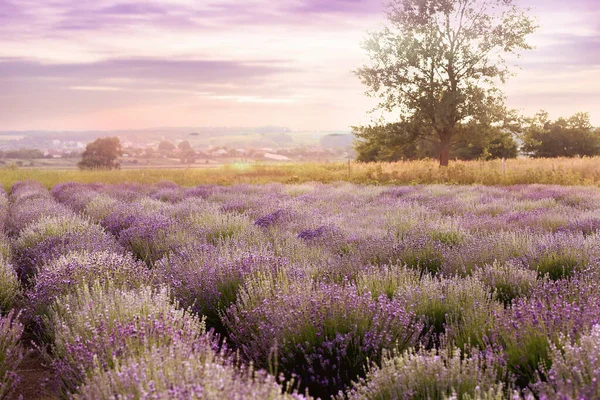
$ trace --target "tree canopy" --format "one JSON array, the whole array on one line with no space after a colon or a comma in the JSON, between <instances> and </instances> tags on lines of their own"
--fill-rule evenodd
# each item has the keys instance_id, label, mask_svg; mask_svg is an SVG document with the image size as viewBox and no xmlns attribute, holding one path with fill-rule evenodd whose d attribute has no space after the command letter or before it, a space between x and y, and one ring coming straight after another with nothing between
<instances>
[{"instance_id":1,"label":"tree canopy","mask_svg":"<svg viewBox=\"0 0 600 400\"><path fill-rule=\"evenodd\" d=\"M441 165L447 165L454 139L466 126L493 127L500 129L512 122L513 114L505 109L503 92L497 87L510 76L510 65L505 57L531 48L526 39L536 28L534 22L510 0L392 0L386 11L388 25L380 32L371 33L365 44L371 62L354 72L368 88L367 94L380 99L378 109L398 115L400 125L406 127L404 145L421 139L436 142ZM480 131L472 131L475 136Z\"/></svg>"},{"instance_id":2,"label":"tree canopy","mask_svg":"<svg viewBox=\"0 0 600 400\"><path fill-rule=\"evenodd\" d=\"M410 127L402 123L393 123L389 124L361 127L355 128L354 133L358 139L355 145L357 153L357 160L363 162L390 162L402 160L410 160L428 158L436 158L439 154L439 144L420 137L415 138L415 133L410 131ZM492 127L467 127L462 127L455 136L454 144L449 155L451 159L470 160L481 159L486 160L500 158L515 158L518 154L518 145L511 133Z\"/></svg>"},{"instance_id":3,"label":"tree canopy","mask_svg":"<svg viewBox=\"0 0 600 400\"><path fill-rule=\"evenodd\" d=\"M120 164L117 160L123 153L119 138L115 137L107 137L97 139L87 145L85 150L82 155L82 160L78 163L79 169L116 169L120 168Z\"/></svg>"},{"instance_id":4,"label":"tree canopy","mask_svg":"<svg viewBox=\"0 0 600 400\"><path fill-rule=\"evenodd\" d=\"M163 140L159 143L158 147L158 151L162 154L166 155L170 154L177 148L174 143L168 140Z\"/></svg>"},{"instance_id":5,"label":"tree canopy","mask_svg":"<svg viewBox=\"0 0 600 400\"><path fill-rule=\"evenodd\" d=\"M541 111L532 118L526 120L526 125L523 134L523 144L522 148L524 152L533 157L560 157L593 156L600 155L600 132L593 127L590 122L590 117L588 113L578 113L568 118L559 118L555 121L551 121L547 112Z\"/></svg>"}]
</instances>

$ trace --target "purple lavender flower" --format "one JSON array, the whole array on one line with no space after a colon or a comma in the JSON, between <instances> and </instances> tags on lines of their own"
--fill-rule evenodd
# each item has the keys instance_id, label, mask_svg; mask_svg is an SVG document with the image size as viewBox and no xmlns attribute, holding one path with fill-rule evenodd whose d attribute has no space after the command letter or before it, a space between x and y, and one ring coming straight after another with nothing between
<instances>
[{"instance_id":1,"label":"purple lavender flower","mask_svg":"<svg viewBox=\"0 0 600 400\"><path fill-rule=\"evenodd\" d=\"M101 286L111 285L116 288L131 289L137 288L151 283L151 275L146 266L129 255L100 250L101 251L74 251L51 261L43 266L35 279L33 287L26 293L31 309L38 315L43 315L57 297L70 293L74 288L84 284L92 284L97 281Z\"/></svg>"},{"instance_id":2,"label":"purple lavender flower","mask_svg":"<svg viewBox=\"0 0 600 400\"><path fill-rule=\"evenodd\" d=\"M6 316L0 315L0 398L5 399L11 398L15 393L15 389L21 379L18 373L18 367L24 356L25 352L21 342L21 337L23 333L23 326L19 322L17 313L12 311Z\"/></svg>"},{"instance_id":3,"label":"purple lavender flower","mask_svg":"<svg viewBox=\"0 0 600 400\"><path fill-rule=\"evenodd\" d=\"M106 250L116 252L122 252L121 248L113 237L109 235L99 226L81 218L72 215L65 217L45 217L35 224L29 226L21 232L14 244L14 259L18 275L22 281L27 282L34 276L42 265L72 251L81 250L95 251Z\"/></svg>"},{"instance_id":4,"label":"purple lavender flower","mask_svg":"<svg viewBox=\"0 0 600 400\"><path fill-rule=\"evenodd\" d=\"M384 348L396 346L402 350L414 345L423 326L416 322L415 315L407 310L407 305L399 299L390 299L384 296L374 300L370 293L359 294L355 286L295 281L276 283L268 279L248 282L245 291L223 317L231 340L246 358L260 367L273 369L276 364L289 376L296 376L303 387L308 387L311 394L317 396L332 395L343 389L362 372L367 360L378 360Z\"/></svg>"}]
</instances>

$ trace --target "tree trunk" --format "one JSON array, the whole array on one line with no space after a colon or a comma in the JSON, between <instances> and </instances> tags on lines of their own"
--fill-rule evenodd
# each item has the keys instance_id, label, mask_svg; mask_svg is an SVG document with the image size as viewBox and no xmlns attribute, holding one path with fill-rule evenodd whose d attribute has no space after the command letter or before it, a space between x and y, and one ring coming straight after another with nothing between
<instances>
[{"instance_id":1,"label":"tree trunk","mask_svg":"<svg viewBox=\"0 0 600 400\"><path fill-rule=\"evenodd\" d=\"M451 140L442 140L441 145L439 161L440 159L440 166L443 167L447 167L449 164L449 155L451 146L450 141Z\"/></svg>"}]
</instances>

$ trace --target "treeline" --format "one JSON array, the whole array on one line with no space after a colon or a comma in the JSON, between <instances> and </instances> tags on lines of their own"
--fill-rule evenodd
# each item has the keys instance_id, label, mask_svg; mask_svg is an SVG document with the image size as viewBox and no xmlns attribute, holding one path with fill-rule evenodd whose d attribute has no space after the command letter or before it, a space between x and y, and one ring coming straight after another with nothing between
<instances>
[{"instance_id":1,"label":"treeline","mask_svg":"<svg viewBox=\"0 0 600 400\"><path fill-rule=\"evenodd\" d=\"M503 158L515 158L520 154L534 158L549 157L579 157L600 155L600 130L593 127L588 113L578 113L569 118L562 118L552 121L547 112L541 111L531 118L524 118L502 127L463 124L458 127L450 151L450 158L462 160L487 160ZM431 140L431 135L423 134L424 126L416 126L405 123L393 123L381 125L355 127L354 132L356 137L355 146L358 162L387 162L435 158L440 154L440 141Z\"/></svg>"},{"instance_id":2,"label":"treeline","mask_svg":"<svg viewBox=\"0 0 600 400\"><path fill-rule=\"evenodd\" d=\"M7 159L39 159L45 157L44 153L38 149L19 149L17 150L3 150L5 151L0 150L0 159L6 158Z\"/></svg>"}]
</instances>

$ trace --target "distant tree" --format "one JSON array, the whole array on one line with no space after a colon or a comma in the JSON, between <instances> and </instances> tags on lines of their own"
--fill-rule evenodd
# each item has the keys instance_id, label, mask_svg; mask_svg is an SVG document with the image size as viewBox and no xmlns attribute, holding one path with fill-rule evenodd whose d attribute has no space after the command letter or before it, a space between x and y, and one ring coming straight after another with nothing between
<instances>
[{"instance_id":1,"label":"distant tree","mask_svg":"<svg viewBox=\"0 0 600 400\"><path fill-rule=\"evenodd\" d=\"M588 113L578 113L567 119L561 117L555 121L551 121L547 112L542 110L532 118L526 120L526 124L523 134L523 143L522 150L527 154L533 157L560 157L593 156L600 155L600 132L593 127L590 122L590 117Z\"/></svg>"},{"instance_id":2,"label":"distant tree","mask_svg":"<svg viewBox=\"0 0 600 400\"><path fill-rule=\"evenodd\" d=\"M158 154L156 150L153 147L149 146L145 148L143 152L143 156L146 158L152 158L157 156Z\"/></svg>"},{"instance_id":3,"label":"distant tree","mask_svg":"<svg viewBox=\"0 0 600 400\"><path fill-rule=\"evenodd\" d=\"M45 157L41 150L37 149L19 149L17 150L7 150L3 152L0 152L0 158L21 159L37 159Z\"/></svg>"},{"instance_id":4,"label":"distant tree","mask_svg":"<svg viewBox=\"0 0 600 400\"><path fill-rule=\"evenodd\" d=\"M192 150L188 150L180 152L180 159L182 164L192 164L196 162L197 154L193 149Z\"/></svg>"},{"instance_id":5,"label":"distant tree","mask_svg":"<svg viewBox=\"0 0 600 400\"><path fill-rule=\"evenodd\" d=\"M193 151L192 147L189 141L185 140L179 143L177 147L178 147L180 151L184 152L192 150Z\"/></svg>"},{"instance_id":6,"label":"distant tree","mask_svg":"<svg viewBox=\"0 0 600 400\"><path fill-rule=\"evenodd\" d=\"M176 148L175 143L174 145L171 141L165 140L164 140L159 143L158 147L158 151L162 154L164 155L168 155L172 153Z\"/></svg>"},{"instance_id":7,"label":"distant tree","mask_svg":"<svg viewBox=\"0 0 600 400\"><path fill-rule=\"evenodd\" d=\"M83 170L88 169L116 169L120 168L120 164L117 160L123 153L120 141L117 137L106 137L97 139L87 145L85 150L82 154L82 160L78 163L78 167Z\"/></svg>"},{"instance_id":8,"label":"distant tree","mask_svg":"<svg viewBox=\"0 0 600 400\"><path fill-rule=\"evenodd\" d=\"M535 30L534 22L510 0L391 0L387 10L388 26L381 31L370 34L365 46L372 62L358 69L355 73L368 88L368 95L380 98L379 109L398 114L401 127L408 128L402 135L408 140L415 142L422 139L435 142L441 166L447 166L455 139L465 125L492 126L501 127L509 115L504 108L504 96L498 87L510 76L510 69L505 57L531 48L525 38Z\"/></svg>"}]
</instances>

